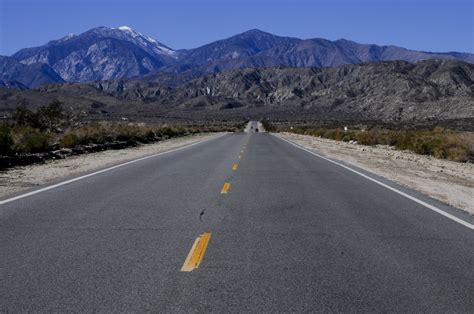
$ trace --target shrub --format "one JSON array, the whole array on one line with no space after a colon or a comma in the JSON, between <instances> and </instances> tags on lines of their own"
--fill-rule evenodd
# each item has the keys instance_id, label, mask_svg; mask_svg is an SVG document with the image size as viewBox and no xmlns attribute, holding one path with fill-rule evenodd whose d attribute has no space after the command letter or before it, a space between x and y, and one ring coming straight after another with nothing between
<instances>
[{"instance_id":1,"label":"shrub","mask_svg":"<svg viewBox=\"0 0 474 314\"><path fill-rule=\"evenodd\" d=\"M61 124L64 117L62 105L58 100L55 100L48 105L40 108L37 113L37 117L38 123L40 128L46 130L55 131Z\"/></svg>"},{"instance_id":2,"label":"shrub","mask_svg":"<svg viewBox=\"0 0 474 314\"><path fill-rule=\"evenodd\" d=\"M15 152L22 153L37 153L44 152L48 151L50 138L50 135L37 129L34 129L30 127L15 128L14 147Z\"/></svg>"},{"instance_id":3,"label":"shrub","mask_svg":"<svg viewBox=\"0 0 474 314\"><path fill-rule=\"evenodd\" d=\"M18 106L13 114L12 118L16 125L25 126L29 126L34 128L38 128L40 124L39 122L37 113L36 113L32 111L27 108L28 104L25 100Z\"/></svg>"},{"instance_id":4,"label":"shrub","mask_svg":"<svg viewBox=\"0 0 474 314\"><path fill-rule=\"evenodd\" d=\"M419 154L427 155L431 155L435 157L464 162L474 160L474 133L470 132L463 132L459 133L441 128L436 128L432 130L387 130L373 129L366 131L349 131L343 132L342 129L323 129L301 128L295 128L287 131L295 133L322 137L331 139L344 141L357 140L359 144L366 145L375 145L380 144L393 146L399 150L409 150Z\"/></svg>"},{"instance_id":5,"label":"shrub","mask_svg":"<svg viewBox=\"0 0 474 314\"><path fill-rule=\"evenodd\" d=\"M322 137L340 141L343 137L344 135L344 131L341 129L326 129L323 134Z\"/></svg>"},{"instance_id":6,"label":"shrub","mask_svg":"<svg viewBox=\"0 0 474 314\"><path fill-rule=\"evenodd\" d=\"M405 131L401 131L396 137L394 146L398 149L401 150L407 150L412 149L413 135L413 133L411 132Z\"/></svg>"},{"instance_id":7,"label":"shrub","mask_svg":"<svg viewBox=\"0 0 474 314\"><path fill-rule=\"evenodd\" d=\"M11 129L8 125L4 124L0 125L0 155L11 155L13 152L13 139L11 133Z\"/></svg>"},{"instance_id":8,"label":"shrub","mask_svg":"<svg viewBox=\"0 0 474 314\"><path fill-rule=\"evenodd\" d=\"M78 137L76 134L72 133L68 133L64 135L60 141L60 147L65 148L72 148L78 145L79 141Z\"/></svg>"},{"instance_id":9,"label":"shrub","mask_svg":"<svg viewBox=\"0 0 474 314\"><path fill-rule=\"evenodd\" d=\"M36 112L33 111L27 108L28 104L26 101L19 105L13 115L13 119L16 125L21 126L28 126L37 129L43 130L56 131L58 127L62 124L65 117L63 112L62 105L59 101L55 100L48 105L42 107Z\"/></svg>"},{"instance_id":10,"label":"shrub","mask_svg":"<svg viewBox=\"0 0 474 314\"><path fill-rule=\"evenodd\" d=\"M358 132L356 135L356 139L358 143L364 145L368 145L370 146L379 144L379 140L377 132L373 131L368 131L364 132Z\"/></svg>"},{"instance_id":11,"label":"shrub","mask_svg":"<svg viewBox=\"0 0 474 314\"><path fill-rule=\"evenodd\" d=\"M276 130L276 128L270 123L268 119L263 119L261 122L264 129L268 132L275 132Z\"/></svg>"}]
</instances>

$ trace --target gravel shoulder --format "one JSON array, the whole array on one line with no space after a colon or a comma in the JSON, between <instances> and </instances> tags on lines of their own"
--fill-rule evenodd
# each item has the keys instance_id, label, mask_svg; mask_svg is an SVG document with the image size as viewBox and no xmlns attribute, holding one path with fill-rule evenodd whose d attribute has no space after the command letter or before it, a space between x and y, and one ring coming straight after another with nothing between
<instances>
[{"instance_id":1,"label":"gravel shoulder","mask_svg":"<svg viewBox=\"0 0 474 314\"><path fill-rule=\"evenodd\" d=\"M294 142L308 149L316 151L327 157L344 161L388 179L448 204L466 211L474 216L474 164L453 162L434 158L434 157L421 155L406 151L398 151L391 147L379 145L374 147L347 143L305 135L286 133L277 134L286 139Z\"/></svg>"},{"instance_id":2,"label":"gravel shoulder","mask_svg":"<svg viewBox=\"0 0 474 314\"><path fill-rule=\"evenodd\" d=\"M203 140L212 138L220 135L223 133L214 133L212 134L203 134L183 137L135 147L118 150L110 150L94 153L72 156L64 159L47 161L43 164L37 164L0 171L0 198L34 189L36 187L54 183L112 166L145 156L167 151L197 142Z\"/></svg>"}]
</instances>

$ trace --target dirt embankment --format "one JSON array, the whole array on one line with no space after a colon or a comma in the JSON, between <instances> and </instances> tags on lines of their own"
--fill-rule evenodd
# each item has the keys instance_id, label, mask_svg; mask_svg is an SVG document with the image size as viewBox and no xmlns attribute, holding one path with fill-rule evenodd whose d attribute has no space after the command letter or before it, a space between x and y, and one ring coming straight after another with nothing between
<instances>
[{"instance_id":1,"label":"dirt embankment","mask_svg":"<svg viewBox=\"0 0 474 314\"><path fill-rule=\"evenodd\" d=\"M429 156L425 156L406 151L399 151L387 146L366 146L303 135L288 133L278 133L281 137L294 142L308 149L316 151L328 157L344 161L410 188L468 212L474 216L474 164L468 163L461 163L439 159Z\"/></svg>"},{"instance_id":2,"label":"dirt embankment","mask_svg":"<svg viewBox=\"0 0 474 314\"><path fill-rule=\"evenodd\" d=\"M47 161L46 163L14 168L0 172L0 197L3 198L10 195L33 189L38 186L62 181L66 179L125 162L142 157L166 151L215 137L222 133L208 133L210 134L188 136L135 147L118 150L110 150L94 153L72 156L65 159Z\"/></svg>"}]
</instances>

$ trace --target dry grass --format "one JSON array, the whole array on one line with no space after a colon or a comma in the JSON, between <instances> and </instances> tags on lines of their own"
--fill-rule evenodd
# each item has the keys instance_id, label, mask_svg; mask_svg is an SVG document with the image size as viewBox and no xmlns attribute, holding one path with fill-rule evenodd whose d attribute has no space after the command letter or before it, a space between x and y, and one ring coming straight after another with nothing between
<instances>
[{"instance_id":1,"label":"dry grass","mask_svg":"<svg viewBox=\"0 0 474 314\"><path fill-rule=\"evenodd\" d=\"M20 105L12 115L9 121L0 123L0 156L11 156L22 154L46 153L61 148L73 148L86 145L97 144L125 143L119 147L133 146L138 143L149 143L169 138L207 132L216 132L235 131L243 128L243 123L223 121L208 121L194 124L162 123L114 122L109 121L97 122L86 122L75 119L64 110L61 103L56 100L48 105L41 107L36 111L29 110L26 104Z\"/></svg>"},{"instance_id":2,"label":"dry grass","mask_svg":"<svg viewBox=\"0 0 474 314\"><path fill-rule=\"evenodd\" d=\"M164 124L152 124L121 122L94 122L75 127L70 127L61 132L52 132L48 130L44 130L27 125L0 125L0 155L6 156L18 154L22 154L41 153L60 148L72 148L83 145L112 143L115 142L148 143L175 137L208 132L219 132L233 130L233 127L215 125L199 127L200 126L188 126Z\"/></svg>"},{"instance_id":3,"label":"dry grass","mask_svg":"<svg viewBox=\"0 0 474 314\"><path fill-rule=\"evenodd\" d=\"M303 128L287 129L285 131L331 139L341 141L355 141L359 144L372 146L373 145L388 145L400 150L407 150L424 155L430 155L438 158L461 162L474 162L474 132L457 132L450 130L440 128L436 128L432 130L391 130L381 129L359 130L351 130L345 131L339 128L335 129L329 129L321 128L315 129L308 127Z\"/></svg>"}]
</instances>

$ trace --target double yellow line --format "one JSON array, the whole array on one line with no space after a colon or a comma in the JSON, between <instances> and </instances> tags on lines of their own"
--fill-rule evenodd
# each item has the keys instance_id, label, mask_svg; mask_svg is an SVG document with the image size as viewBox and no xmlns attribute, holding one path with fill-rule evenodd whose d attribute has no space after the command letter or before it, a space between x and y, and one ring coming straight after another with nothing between
<instances>
[{"instance_id":1,"label":"double yellow line","mask_svg":"<svg viewBox=\"0 0 474 314\"><path fill-rule=\"evenodd\" d=\"M190 272L197 268L198 268L204 257L204 255L211 237L211 233L207 232L197 237L181 269L182 272Z\"/></svg>"},{"instance_id":2,"label":"double yellow line","mask_svg":"<svg viewBox=\"0 0 474 314\"><path fill-rule=\"evenodd\" d=\"M230 184L229 182L225 182L221 190L221 194L227 194L230 188ZM238 158L241 160L243 155L246 145L245 143L240 153ZM235 171L238 169L239 165L239 163L234 163L232 166L232 170Z\"/></svg>"},{"instance_id":3,"label":"double yellow line","mask_svg":"<svg viewBox=\"0 0 474 314\"><path fill-rule=\"evenodd\" d=\"M191 249L188 254L186 259L181 269L182 272L190 272L199 267L203 259L209 242L211 237L211 232L205 232L195 239L194 243ZM221 194L227 194L230 188L230 182L225 182L221 190ZM231 170L235 171L239 168L239 163L234 163ZM242 155L245 149L247 142L240 152L239 159L242 159Z\"/></svg>"}]
</instances>

